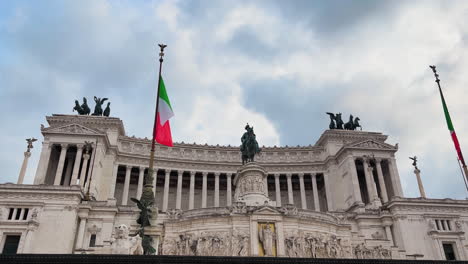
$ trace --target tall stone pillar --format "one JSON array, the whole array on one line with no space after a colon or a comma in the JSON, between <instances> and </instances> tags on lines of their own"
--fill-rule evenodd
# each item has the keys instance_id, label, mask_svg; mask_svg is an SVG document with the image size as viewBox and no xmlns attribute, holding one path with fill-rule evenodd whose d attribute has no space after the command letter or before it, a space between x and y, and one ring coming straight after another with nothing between
<instances>
[{"instance_id":1,"label":"tall stone pillar","mask_svg":"<svg viewBox=\"0 0 468 264\"><path fill-rule=\"evenodd\" d=\"M182 190L182 189L183 171L176 171L177 175L178 175L177 180L177 184L176 201L176 209L181 209Z\"/></svg>"},{"instance_id":2,"label":"tall stone pillar","mask_svg":"<svg viewBox=\"0 0 468 264\"><path fill-rule=\"evenodd\" d=\"M87 170L90 158L90 155L86 153L84 154L83 155L83 163L81 171L80 180L79 179L81 188L85 188L85 183L87 175Z\"/></svg>"},{"instance_id":3,"label":"tall stone pillar","mask_svg":"<svg viewBox=\"0 0 468 264\"><path fill-rule=\"evenodd\" d=\"M215 194L214 201L214 207L219 207L219 178L220 174L219 172L215 172L215 191L214 196Z\"/></svg>"},{"instance_id":4,"label":"tall stone pillar","mask_svg":"<svg viewBox=\"0 0 468 264\"><path fill-rule=\"evenodd\" d=\"M157 189L156 191L157 183L157 174L158 170L155 168L153 168L153 184L154 196L156 200ZM148 170L148 174L150 171L151 170Z\"/></svg>"},{"instance_id":5,"label":"tall stone pillar","mask_svg":"<svg viewBox=\"0 0 468 264\"><path fill-rule=\"evenodd\" d=\"M301 173L299 175L300 188L301 200L301 205L302 209L307 209L306 198L305 190L304 179L304 175L305 174Z\"/></svg>"},{"instance_id":6,"label":"tall stone pillar","mask_svg":"<svg viewBox=\"0 0 468 264\"><path fill-rule=\"evenodd\" d=\"M356 164L355 163L356 161L354 157L350 156L348 159L349 170L351 177L350 176L352 187L352 192L354 199L355 203L362 204L363 204L360 188L357 172Z\"/></svg>"},{"instance_id":7,"label":"tall stone pillar","mask_svg":"<svg viewBox=\"0 0 468 264\"><path fill-rule=\"evenodd\" d=\"M384 179L383 176L383 174L381 166L381 159L376 159L376 165L377 173L378 177L379 185L381 192L382 200L384 203L388 201L388 197Z\"/></svg>"},{"instance_id":8,"label":"tall stone pillar","mask_svg":"<svg viewBox=\"0 0 468 264\"><path fill-rule=\"evenodd\" d=\"M122 198L122 205L127 205L128 201L129 187L130 183L131 173L132 166L128 165L127 165L126 169L126 173L125 178L123 191Z\"/></svg>"},{"instance_id":9,"label":"tall stone pillar","mask_svg":"<svg viewBox=\"0 0 468 264\"><path fill-rule=\"evenodd\" d=\"M315 211L320 211L320 206L318 193L317 182L316 173L312 173L311 176L313 190L314 208Z\"/></svg>"},{"instance_id":10,"label":"tall stone pillar","mask_svg":"<svg viewBox=\"0 0 468 264\"><path fill-rule=\"evenodd\" d=\"M144 173L145 167L141 166L139 168L139 173L137 189L136 199L140 199L142 194L143 189Z\"/></svg>"},{"instance_id":11,"label":"tall stone pillar","mask_svg":"<svg viewBox=\"0 0 468 264\"><path fill-rule=\"evenodd\" d=\"M425 190L424 189L420 174L421 171L416 167L415 168L414 173L415 173L417 180L420 193L420 194L422 198L426 198Z\"/></svg>"},{"instance_id":12,"label":"tall stone pillar","mask_svg":"<svg viewBox=\"0 0 468 264\"><path fill-rule=\"evenodd\" d=\"M227 173L227 194L226 192L227 198L227 206L231 206L232 204L232 181L231 176L232 178L232 173Z\"/></svg>"},{"instance_id":13,"label":"tall stone pillar","mask_svg":"<svg viewBox=\"0 0 468 264\"><path fill-rule=\"evenodd\" d=\"M190 182L189 199L189 210L194 209L194 196L195 178L196 173L195 171L191 171L190 174Z\"/></svg>"},{"instance_id":14,"label":"tall stone pillar","mask_svg":"<svg viewBox=\"0 0 468 264\"><path fill-rule=\"evenodd\" d=\"M85 229L89 210L81 210L80 212L79 210L78 216L80 220L78 230L76 244L76 249L80 249L83 248L83 244Z\"/></svg>"},{"instance_id":15,"label":"tall stone pillar","mask_svg":"<svg viewBox=\"0 0 468 264\"><path fill-rule=\"evenodd\" d=\"M114 164L113 171L113 176L111 181L110 188L109 198L111 199L115 199L115 193L116 183L118 171L119 164Z\"/></svg>"},{"instance_id":16,"label":"tall stone pillar","mask_svg":"<svg viewBox=\"0 0 468 264\"><path fill-rule=\"evenodd\" d=\"M274 174L275 182L275 186L276 202L276 206L279 207L281 206L281 197L280 182L279 180L280 174L276 173Z\"/></svg>"},{"instance_id":17,"label":"tall stone pillar","mask_svg":"<svg viewBox=\"0 0 468 264\"><path fill-rule=\"evenodd\" d=\"M37 169L36 174L36 178L35 176L34 183L35 185L42 184L45 182L46 175L49 164L51 154L52 144L48 142L43 142L42 145L42 149Z\"/></svg>"},{"instance_id":18,"label":"tall stone pillar","mask_svg":"<svg viewBox=\"0 0 468 264\"><path fill-rule=\"evenodd\" d=\"M169 188L170 178L170 170L166 169L165 172L164 192L163 197L163 206L162 211L165 212L167 211L168 207Z\"/></svg>"},{"instance_id":19,"label":"tall stone pillar","mask_svg":"<svg viewBox=\"0 0 468 264\"><path fill-rule=\"evenodd\" d=\"M67 164L66 169L64 175L63 185L65 186L69 186L71 185L72 169L72 164L74 161L74 157L70 155L69 155L67 159Z\"/></svg>"},{"instance_id":20,"label":"tall stone pillar","mask_svg":"<svg viewBox=\"0 0 468 264\"><path fill-rule=\"evenodd\" d=\"M325 188L326 196L327 207L328 211L332 211L334 210L333 207L332 197L330 189L330 183L329 174L327 173L323 173L324 184Z\"/></svg>"},{"instance_id":21,"label":"tall stone pillar","mask_svg":"<svg viewBox=\"0 0 468 264\"><path fill-rule=\"evenodd\" d=\"M24 179L27 167L29 157L31 156L31 152L27 151L25 152L24 153L24 159L21 168L20 173L19 175L17 184L23 184Z\"/></svg>"},{"instance_id":22,"label":"tall stone pillar","mask_svg":"<svg viewBox=\"0 0 468 264\"><path fill-rule=\"evenodd\" d=\"M287 179L288 198L288 203L290 204L294 204L293 194L292 183L292 175L291 173L287 173L286 175Z\"/></svg>"},{"instance_id":23,"label":"tall stone pillar","mask_svg":"<svg viewBox=\"0 0 468 264\"><path fill-rule=\"evenodd\" d=\"M58 164L54 182L54 185L60 185L63 172L64 164L67 152L68 146L68 144L61 144L61 150L59 162Z\"/></svg>"},{"instance_id":24,"label":"tall stone pillar","mask_svg":"<svg viewBox=\"0 0 468 264\"><path fill-rule=\"evenodd\" d=\"M395 158L392 158L388 160L388 163L389 169L391 176L392 186L394 191L394 195L396 196L403 197L403 193L402 189L399 175L397 167Z\"/></svg>"},{"instance_id":25,"label":"tall stone pillar","mask_svg":"<svg viewBox=\"0 0 468 264\"><path fill-rule=\"evenodd\" d=\"M84 145L82 144L77 144L77 152L75 158L72 175L71 181L70 182L70 186L72 185L76 185L77 183L78 175L80 167L82 157L82 153Z\"/></svg>"},{"instance_id":26,"label":"tall stone pillar","mask_svg":"<svg viewBox=\"0 0 468 264\"><path fill-rule=\"evenodd\" d=\"M373 168L370 166L368 164L366 160L364 160L363 163L366 181L366 185L369 197L370 202L374 204L374 203L378 203L381 201L380 200L377 193L376 186L374 179L373 172ZM379 200L379 202L376 201Z\"/></svg>"},{"instance_id":27,"label":"tall stone pillar","mask_svg":"<svg viewBox=\"0 0 468 264\"><path fill-rule=\"evenodd\" d=\"M203 177L202 188L202 208L206 208L207 206L207 175L208 173L206 172L202 172Z\"/></svg>"}]
</instances>

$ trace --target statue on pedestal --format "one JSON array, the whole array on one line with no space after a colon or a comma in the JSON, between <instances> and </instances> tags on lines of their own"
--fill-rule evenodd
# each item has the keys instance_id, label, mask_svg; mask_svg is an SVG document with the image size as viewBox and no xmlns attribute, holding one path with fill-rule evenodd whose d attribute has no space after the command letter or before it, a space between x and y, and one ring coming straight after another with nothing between
<instances>
[{"instance_id":1,"label":"statue on pedestal","mask_svg":"<svg viewBox=\"0 0 468 264\"><path fill-rule=\"evenodd\" d=\"M273 249L274 249L275 237L274 231L271 228L270 224L266 224L261 227L261 230L259 230L259 239L262 245L264 251L264 255L267 256L273 256L275 255Z\"/></svg>"},{"instance_id":2,"label":"statue on pedestal","mask_svg":"<svg viewBox=\"0 0 468 264\"><path fill-rule=\"evenodd\" d=\"M137 234L134 238L129 236L129 228L123 224L115 227L115 233L111 241L111 250L112 254L140 255L144 254L143 253L142 241L141 237Z\"/></svg>"},{"instance_id":3,"label":"statue on pedestal","mask_svg":"<svg viewBox=\"0 0 468 264\"><path fill-rule=\"evenodd\" d=\"M242 162L243 164L254 161L254 156L259 153L260 153L261 149L260 149L257 141L256 140L256 135L254 134L253 127L251 127L247 124L245 128L247 130L246 131L241 138L241 140L242 144L240 149L242 153Z\"/></svg>"}]
</instances>

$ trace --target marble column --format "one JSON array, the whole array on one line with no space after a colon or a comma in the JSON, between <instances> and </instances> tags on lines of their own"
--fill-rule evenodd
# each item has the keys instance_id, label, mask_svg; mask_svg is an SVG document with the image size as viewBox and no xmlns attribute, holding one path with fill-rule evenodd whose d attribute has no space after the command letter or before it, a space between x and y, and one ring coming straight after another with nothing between
<instances>
[{"instance_id":1,"label":"marble column","mask_svg":"<svg viewBox=\"0 0 468 264\"><path fill-rule=\"evenodd\" d=\"M83 153L83 163L81 171L80 180L79 179L80 185L83 189L85 187L85 183L87 174L87 169L90 157L90 155L85 153L84 155Z\"/></svg>"},{"instance_id":2,"label":"marble column","mask_svg":"<svg viewBox=\"0 0 468 264\"><path fill-rule=\"evenodd\" d=\"M77 183L78 175L80 167L82 156L83 146L85 145L81 144L77 144L77 152L75 158L73 169L72 177L71 179L70 186L72 185L76 185Z\"/></svg>"},{"instance_id":3,"label":"marble column","mask_svg":"<svg viewBox=\"0 0 468 264\"><path fill-rule=\"evenodd\" d=\"M393 236L392 235L391 229L391 225L387 225L389 224L385 225L384 226L385 230L387 239L388 240L391 242L391 246L394 246Z\"/></svg>"},{"instance_id":4,"label":"marble column","mask_svg":"<svg viewBox=\"0 0 468 264\"><path fill-rule=\"evenodd\" d=\"M275 182L275 186L276 202L276 206L279 207L281 206L281 197L280 182L279 180L280 174L276 174L278 173L274 174Z\"/></svg>"},{"instance_id":5,"label":"marble column","mask_svg":"<svg viewBox=\"0 0 468 264\"><path fill-rule=\"evenodd\" d=\"M128 201L129 187L130 183L131 173L132 166L127 165L126 168L126 172L124 184L122 198L122 205L127 205Z\"/></svg>"},{"instance_id":6,"label":"marble column","mask_svg":"<svg viewBox=\"0 0 468 264\"><path fill-rule=\"evenodd\" d=\"M153 173L153 184L154 196L156 200L157 189L156 191L157 187L157 171L159 171L155 168L154 167L152 171ZM150 171L151 170L148 170L148 174Z\"/></svg>"},{"instance_id":7,"label":"marble column","mask_svg":"<svg viewBox=\"0 0 468 264\"><path fill-rule=\"evenodd\" d=\"M202 188L202 208L206 208L207 206L207 175L208 173L206 172L202 172L203 177Z\"/></svg>"},{"instance_id":8,"label":"marble column","mask_svg":"<svg viewBox=\"0 0 468 264\"><path fill-rule=\"evenodd\" d=\"M51 151L53 144L52 144L48 142L43 142L42 145L42 149L36 172L36 176L34 180L34 184L36 185L45 183L45 180L47 171L49 164L51 153Z\"/></svg>"},{"instance_id":9,"label":"marble column","mask_svg":"<svg viewBox=\"0 0 468 264\"><path fill-rule=\"evenodd\" d=\"M377 190L374 178L373 171L373 167L368 165L367 161L364 161L363 163L364 167L366 182L366 186L368 190L368 194L370 199L371 204L372 203L375 201L379 200Z\"/></svg>"},{"instance_id":10,"label":"marble column","mask_svg":"<svg viewBox=\"0 0 468 264\"><path fill-rule=\"evenodd\" d=\"M215 175L215 188L214 197L215 195L214 200L214 207L219 207L219 178L220 174L221 173L217 172L213 175Z\"/></svg>"},{"instance_id":11,"label":"marble column","mask_svg":"<svg viewBox=\"0 0 468 264\"><path fill-rule=\"evenodd\" d=\"M183 172L178 170L177 172L176 170L177 176L177 183L176 200L176 209L181 209L182 192L182 188Z\"/></svg>"},{"instance_id":12,"label":"marble column","mask_svg":"<svg viewBox=\"0 0 468 264\"><path fill-rule=\"evenodd\" d=\"M398 172L395 158L392 158L387 160L391 178L392 186L394 191L394 195L396 196L403 197L403 193L400 180L399 174Z\"/></svg>"},{"instance_id":13,"label":"marble column","mask_svg":"<svg viewBox=\"0 0 468 264\"><path fill-rule=\"evenodd\" d=\"M328 211L332 211L334 210L333 208L332 197L330 189L330 183L329 174L327 173L323 173L323 177L325 190L326 195L327 209Z\"/></svg>"},{"instance_id":14,"label":"marble column","mask_svg":"<svg viewBox=\"0 0 468 264\"><path fill-rule=\"evenodd\" d=\"M70 186L72 174L72 164L74 161L74 157L70 155L69 155L67 159L67 164L66 169L64 175L63 185L66 186Z\"/></svg>"},{"instance_id":15,"label":"marble column","mask_svg":"<svg viewBox=\"0 0 468 264\"><path fill-rule=\"evenodd\" d=\"M195 177L196 173L195 171L191 171L190 174L190 182L189 199L189 210L194 209L194 197L195 181Z\"/></svg>"},{"instance_id":16,"label":"marble column","mask_svg":"<svg viewBox=\"0 0 468 264\"><path fill-rule=\"evenodd\" d=\"M268 198L269 196L268 181L269 175L267 174L264 181L265 185L264 187L265 193L265 194Z\"/></svg>"},{"instance_id":17,"label":"marble column","mask_svg":"<svg viewBox=\"0 0 468 264\"><path fill-rule=\"evenodd\" d=\"M301 205L302 209L307 209L306 198L304 182L304 175L305 174L301 173L299 175L300 188L301 200Z\"/></svg>"},{"instance_id":18,"label":"marble column","mask_svg":"<svg viewBox=\"0 0 468 264\"><path fill-rule=\"evenodd\" d=\"M109 198L111 199L115 199L115 193L116 183L118 171L119 164L114 164L113 170L113 174L110 186Z\"/></svg>"},{"instance_id":19,"label":"marble column","mask_svg":"<svg viewBox=\"0 0 468 264\"><path fill-rule=\"evenodd\" d=\"M227 198L227 206L231 206L232 204L232 183L231 181L232 173L227 173L227 194L226 192Z\"/></svg>"},{"instance_id":20,"label":"marble column","mask_svg":"<svg viewBox=\"0 0 468 264\"><path fill-rule=\"evenodd\" d=\"M138 180L137 191L136 198L139 199L141 198L143 188L144 174L145 167L141 166L139 168L139 176Z\"/></svg>"},{"instance_id":21,"label":"marble column","mask_svg":"<svg viewBox=\"0 0 468 264\"><path fill-rule=\"evenodd\" d=\"M83 244L85 229L88 216L87 212L85 213L79 213L79 219L80 219L77 237L76 244L76 249L81 249L83 246Z\"/></svg>"},{"instance_id":22,"label":"marble column","mask_svg":"<svg viewBox=\"0 0 468 264\"><path fill-rule=\"evenodd\" d=\"M162 211L165 212L167 211L168 207L169 188L170 180L170 170L166 169L165 172L164 192L163 197L163 204Z\"/></svg>"},{"instance_id":23,"label":"marble column","mask_svg":"<svg viewBox=\"0 0 468 264\"><path fill-rule=\"evenodd\" d=\"M379 185L381 192L382 200L384 203L388 201L388 197L384 179L383 176L383 174L381 166L381 159L376 159L376 165L377 173L378 177Z\"/></svg>"},{"instance_id":24,"label":"marble column","mask_svg":"<svg viewBox=\"0 0 468 264\"><path fill-rule=\"evenodd\" d=\"M425 190L424 189L421 178L420 174L420 170L416 167L414 171L415 174L417 179L419 189L421 197L424 198L426 198Z\"/></svg>"},{"instance_id":25,"label":"marble column","mask_svg":"<svg viewBox=\"0 0 468 264\"><path fill-rule=\"evenodd\" d=\"M359 204L363 204L362 199L359 182L358 178L356 165L356 161L354 157L350 156L349 158L348 156L348 161L350 176L351 174L350 179L352 186L352 193L354 198L354 202Z\"/></svg>"},{"instance_id":26,"label":"marble column","mask_svg":"<svg viewBox=\"0 0 468 264\"><path fill-rule=\"evenodd\" d=\"M294 204L293 192L292 185L292 175L293 174L289 173L287 175L286 173L287 181L288 197L288 203L290 204Z\"/></svg>"},{"instance_id":27,"label":"marble column","mask_svg":"<svg viewBox=\"0 0 468 264\"><path fill-rule=\"evenodd\" d=\"M24 179L27 167L29 157L31 156L31 152L26 151L25 153L24 151L24 159L21 167L20 172L18 179L17 184L23 184Z\"/></svg>"},{"instance_id":28,"label":"marble column","mask_svg":"<svg viewBox=\"0 0 468 264\"><path fill-rule=\"evenodd\" d=\"M313 191L314 209L316 211L320 211L320 206L318 193L317 182L317 175L316 173L312 173L311 176Z\"/></svg>"},{"instance_id":29,"label":"marble column","mask_svg":"<svg viewBox=\"0 0 468 264\"><path fill-rule=\"evenodd\" d=\"M67 152L68 146L68 144L61 144L61 150L60 157L56 172L54 183L54 185L60 185L63 172L64 164Z\"/></svg>"}]
</instances>

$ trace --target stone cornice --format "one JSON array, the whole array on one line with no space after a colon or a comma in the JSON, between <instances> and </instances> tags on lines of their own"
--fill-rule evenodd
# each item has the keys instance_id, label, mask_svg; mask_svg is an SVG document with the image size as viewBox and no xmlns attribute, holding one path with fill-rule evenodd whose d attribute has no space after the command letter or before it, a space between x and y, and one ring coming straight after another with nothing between
<instances>
[{"instance_id":1,"label":"stone cornice","mask_svg":"<svg viewBox=\"0 0 468 264\"><path fill-rule=\"evenodd\" d=\"M110 129L108 128L116 129L120 135L125 135L125 131L123 123L120 119L115 117L94 116L72 115L54 114L51 116L47 116L46 119L51 127L61 126L67 124L73 123L80 124L93 128L103 128Z\"/></svg>"},{"instance_id":2,"label":"stone cornice","mask_svg":"<svg viewBox=\"0 0 468 264\"><path fill-rule=\"evenodd\" d=\"M9 183L4 184L0 184L0 200L6 201L17 200L25 199L37 202L42 199L44 200L65 201L69 201L80 202L83 197L83 195L79 186L65 186L43 185L29 185L23 184L21 185Z\"/></svg>"},{"instance_id":3,"label":"stone cornice","mask_svg":"<svg viewBox=\"0 0 468 264\"><path fill-rule=\"evenodd\" d=\"M328 141L334 141L350 143L351 142L362 141L368 139L372 139L376 141L384 142L388 137L387 135L383 135L382 133L378 132L355 131L347 130L340 130L334 129L336 130L327 130L324 132L314 146L322 146L326 145Z\"/></svg>"},{"instance_id":4,"label":"stone cornice","mask_svg":"<svg viewBox=\"0 0 468 264\"><path fill-rule=\"evenodd\" d=\"M396 211L423 211L428 213L448 210L456 213L462 211L468 212L468 200L456 200L447 198L445 199L435 199L413 198L409 198L393 197L391 201L386 204L385 207L393 212Z\"/></svg>"}]
</instances>

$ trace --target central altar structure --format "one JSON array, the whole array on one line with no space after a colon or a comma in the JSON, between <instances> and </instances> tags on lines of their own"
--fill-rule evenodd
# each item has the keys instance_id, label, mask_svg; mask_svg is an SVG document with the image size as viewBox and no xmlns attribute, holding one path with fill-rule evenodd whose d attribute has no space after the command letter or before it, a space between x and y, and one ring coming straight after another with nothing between
<instances>
[{"instance_id":1,"label":"central altar structure","mask_svg":"<svg viewBox=\"0 0 468 264\"><path fill-rule=\"evenodd\" d=\"M158 255L219 256L246 256L363 259L467 259L468 201L451 199L405 198L403 194L395 156L399 146L386 143L387 136L378 132L334 129L326 130L315 143L307 146L257 146L253 129L249 128L243 142L249 142L242 153L240 147L201 144L175 143L173 148L157 145L153 187L157 209L143 233L152 238L152 245ZM46 117L48 125L40 126L43 137L39 161L33 184L0 183L0 250L4 253L108 254L122 252L141 252L137 236L140 226L137 222L139 210L130 198L141 198L148 165L151 140L126 135L123 123L119 118L102 116L53 115Z\"/></svg>"}]
</instances>

